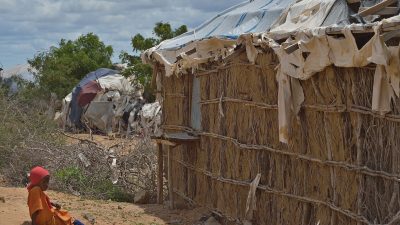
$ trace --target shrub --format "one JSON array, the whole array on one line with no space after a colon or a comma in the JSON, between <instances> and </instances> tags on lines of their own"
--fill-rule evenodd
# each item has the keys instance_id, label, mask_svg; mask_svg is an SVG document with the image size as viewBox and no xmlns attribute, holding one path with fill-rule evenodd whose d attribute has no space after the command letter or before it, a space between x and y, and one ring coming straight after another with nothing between
<instances>
[{"instance_id":1,"label":"shrub","mask_svg":"<svg viewBox=\"0 0 400 225\"><path fill-rule=\"evenodd\" d=\"M58 190L74 193L93 198L132 202L134 193L145 190L155 194L156 154L156 147L148 140L142 140L130 149L122 151L119 147L128 146L132 140L127 140L119 145L109 149L87 140L82 140L77 144L66 144L63 134L57 128L53 121L48 119L45 112L46 108L19 96L8 97L0 93L0 172L11 185L24 186L28 183L27 174L32 167L40 165L49 170L52 176L50 188ZM91 164L86 166L77 155L83 154ZM118 184L113 184L111 180L116 173L119 177ZM117 158L117 165L111 169L112 158Z\"/></svg>"}]
</instances>

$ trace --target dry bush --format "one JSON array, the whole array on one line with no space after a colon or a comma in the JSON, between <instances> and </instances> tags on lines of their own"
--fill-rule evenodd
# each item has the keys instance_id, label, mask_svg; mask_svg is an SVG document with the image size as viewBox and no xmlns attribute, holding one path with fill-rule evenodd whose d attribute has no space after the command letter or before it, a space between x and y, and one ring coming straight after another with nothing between
<instances>
[{"instance_id":1,"label":"dry bush","mask_svg":"<svg viewBox=\"0 0 400 225\"><path fill-rule=\"evenodd\" d=\"M148 191L154 197L155 189L156 160L155 147L149 139L143 138L135 145L130 144L133 140L126 140L115 145L107 148L89 140L80 139L78 144L65 144L65 135L58 131L54 123L45 117L44 108L36 107L30 103L22 102L18 99L11 99L0 95L0 151L0 166L1 172L9 184L21 186L28 183L27 174L32 167L39 165L43 166L49 170L52 176L50 187L54 189L95 198L110 199L121 201L133 201L134 194L142 190Z\"/></svg>"}]
</instances>

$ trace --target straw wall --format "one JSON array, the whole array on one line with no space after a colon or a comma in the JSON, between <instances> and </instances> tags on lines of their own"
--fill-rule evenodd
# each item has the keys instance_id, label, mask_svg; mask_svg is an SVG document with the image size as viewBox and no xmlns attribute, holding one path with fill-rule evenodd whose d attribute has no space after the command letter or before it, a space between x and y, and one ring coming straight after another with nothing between
<instances>
[{"instance_id":1,"label":"straw wall","mask_svg":"<svg viewBox=\"0 0 400 225\"><path fill-rule=\"evenodd\" d=\"M274 69L277 64L277 57L271 52L260 53L255 66L248 64L246 54L242 52L230 58L223 67L215 67L197 74L201 83L201 99L202 129L199 143L184 144L172 149L173 186L175 198L182 199L192 204L204 205L230 219L244 220L247 196L249 191L249 183L261 172L261 180L256 193L257 207L253 217L253 224L283 225L314 224L337 224L400 223L392 220L400 209L399 187L400 159L399 149L400 139L396 137L400 130L400 100L393 104L394 112L386 117L379 116L371 111L372 91L374 68L336 68L330 67L306 81L301 81L305 96L305 101L299 115L293 119L289 145L279 143L277 97L278 89ZM163 124L166 131L179 130L189 127L191 81L193 74L180 77L163 78L164 116Z\"/></svg>"}]
</instances>

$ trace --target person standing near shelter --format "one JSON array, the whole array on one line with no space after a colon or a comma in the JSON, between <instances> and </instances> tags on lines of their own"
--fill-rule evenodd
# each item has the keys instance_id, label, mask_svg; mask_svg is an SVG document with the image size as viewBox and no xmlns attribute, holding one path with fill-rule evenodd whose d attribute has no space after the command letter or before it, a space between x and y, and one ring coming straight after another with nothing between
<instances>
[{"instance_id":1,"label":"person standing near shelter","mask_svg":"<svg viewBox=\"0 0 400 225\"><path fill-rule=\"evenodd\" d=\"M44 192L48 189L49 184L50 176L49 172L45 169L38 166L33 168L30 172L29 177L30 182L27 187L29 193L28 196L28 204L30 216L32 220L32 225L84 225L81 222L72 218L67 211L61 210L61 206L58 204L52 203L49 198Z\"/></svg>"}]
</instances>

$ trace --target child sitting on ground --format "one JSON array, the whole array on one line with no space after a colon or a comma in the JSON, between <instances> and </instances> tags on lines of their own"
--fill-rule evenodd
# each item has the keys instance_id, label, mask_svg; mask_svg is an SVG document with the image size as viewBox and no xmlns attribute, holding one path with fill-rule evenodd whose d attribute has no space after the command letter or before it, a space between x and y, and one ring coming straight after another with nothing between
<instances>
[{"instance_id":1,"label":"child sitting on ground","mask_svg":"<svg viewBox=\"0 0 400 225\"><path fill-rule=\"evenodd\" d=\"M67 211L61 210L61 206L57 204L51 202L48 196L44 193L48 188L50 176L49 172L45 169L39 166L32 169L29 176L30 183L28 184L27 188L29 192L28 197L28 203L30 216L32 220L32 225L83 225L81 222L72 218Z\"/></svg>"}]
</instances>

